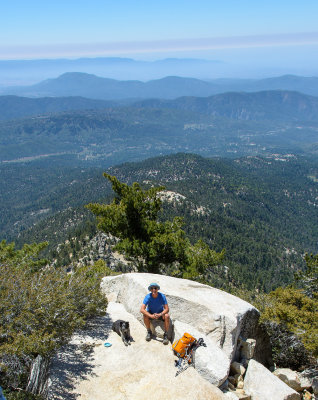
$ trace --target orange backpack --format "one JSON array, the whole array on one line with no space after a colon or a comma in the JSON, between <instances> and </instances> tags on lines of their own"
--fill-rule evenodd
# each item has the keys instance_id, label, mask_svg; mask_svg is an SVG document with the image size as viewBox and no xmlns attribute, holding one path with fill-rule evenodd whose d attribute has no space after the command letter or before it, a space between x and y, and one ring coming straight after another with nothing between
<instances>
[{"instance_id":1,"label":"orange backpack","mask_svg":"<svg viewBox=\"0 0 318 400\"><path fill-rule=\"evenodd\" d=\"M196 342L196 340L193 336L188 333L184 333L184 334L180 339L176 341L172 344L172 348L176 355L180 358L184 358L188 353L188 352L191 348Z\"/></svg>"}]
</instances>

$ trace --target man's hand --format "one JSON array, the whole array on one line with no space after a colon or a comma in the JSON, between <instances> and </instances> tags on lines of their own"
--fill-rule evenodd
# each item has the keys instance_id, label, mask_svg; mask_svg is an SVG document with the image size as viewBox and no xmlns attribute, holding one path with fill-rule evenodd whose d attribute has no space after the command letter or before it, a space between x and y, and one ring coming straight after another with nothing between
<instances>
[{"instance_id":1,"label":"man's hand","mask_svg":"<svg viewBox=\"0 0 318 400\"><path fill-rule=\"evenodd\" d=\"M157 319L159 319L161 316L161 314L160 314L154 313L156 314L153 314L152 318Z\"/></svg>"}]
</instances>

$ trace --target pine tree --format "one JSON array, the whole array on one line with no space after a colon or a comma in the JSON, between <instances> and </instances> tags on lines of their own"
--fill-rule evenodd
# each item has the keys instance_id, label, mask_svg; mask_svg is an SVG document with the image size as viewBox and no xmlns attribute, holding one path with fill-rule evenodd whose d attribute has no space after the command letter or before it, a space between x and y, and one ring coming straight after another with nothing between
<instances>
[{"instance_id":1,"label":"pine tree","mask_svg":"<svg viewBox=\"0 0 318 400\"><path fill-rule=\"evenodd\" d=\"M111 182L115 197L111 204L88 204L87 206L98 218L98 228L120 239L115 248L127 257L133 259L139 272L168 273L189 278L193 278L203 273L206 268L219 264L223 260L224 252L218 253L212 250L201 241L192 246L182 229L183 219L177 216L171 221L160 222L158 217L162 204L159 193L164 190L163 186L155 187L145 190L141 188L140 184L135 182L130 186L121 182L114 176L104 173L105 177Z\"/></svg>"}]
</instances>

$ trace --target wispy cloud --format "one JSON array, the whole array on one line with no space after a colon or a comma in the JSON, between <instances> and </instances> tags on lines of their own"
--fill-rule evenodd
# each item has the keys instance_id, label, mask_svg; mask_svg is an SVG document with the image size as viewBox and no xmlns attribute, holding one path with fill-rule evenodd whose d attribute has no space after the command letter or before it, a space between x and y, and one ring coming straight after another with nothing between
<instances>
[{"instance_id":1,"label":"wispy cloud","mask_svg":"<svg viewBox=\"0 0 318 400\"><path fill-rule=\"evenodd\" d=\"M52 58L63 57L94 56L106 56L135 54L164 52L187 51L205 50L222 49L255 48L279 46L306 45L318 44L318 32L305 32L303 33L295 33L279 34L244 36L218 37L210 38L196 38L163 40L107 42L101 43L80 43L37 45L0 46L0 59L6 59Z\"/></svg>"}]
</instances>

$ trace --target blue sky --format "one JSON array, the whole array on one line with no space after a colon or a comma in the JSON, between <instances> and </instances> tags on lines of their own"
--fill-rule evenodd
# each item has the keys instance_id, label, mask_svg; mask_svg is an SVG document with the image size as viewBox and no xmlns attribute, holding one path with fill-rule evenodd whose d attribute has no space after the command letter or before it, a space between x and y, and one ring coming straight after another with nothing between
<instances>
[{"instance_id":1,"label":"blue sky","mask_svg":"<svg viewBox=\"0 0 318 400\"><path fill-rule=\"evenodd\" d=\"M162 0L158 1L148 0L46 0L1 0L0 27L0 60L59 58L99 57L126 57L148 61L166 58L197 58L215 60L238 66L242 76L260 68L267 74L291 73L318 76L318 0L239 0Z\"/></svg>"},{"instance_id":2,"label":"blue sky","mask_svg":"<svg viewBox=\"0 0 318 400\"><path fill-rule=\"evenodd\" d=\"M208 0L168 0L155 1L149 0L110 0L92 0L88 1L78 0L49 0L45 1L29 0L2 0L0 20L0 59L93 56L129 56L141 59L161 57L171 57L189 55L213 58L213 53L231 49L275 47L310 46L318 44L318 28L317 24L318 0L289 1L281 0L272 1L246 0Z\"/></svg>"}]
</instances>

